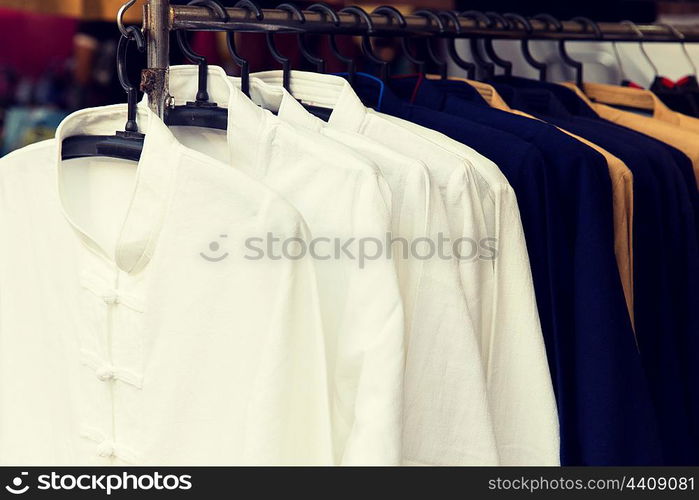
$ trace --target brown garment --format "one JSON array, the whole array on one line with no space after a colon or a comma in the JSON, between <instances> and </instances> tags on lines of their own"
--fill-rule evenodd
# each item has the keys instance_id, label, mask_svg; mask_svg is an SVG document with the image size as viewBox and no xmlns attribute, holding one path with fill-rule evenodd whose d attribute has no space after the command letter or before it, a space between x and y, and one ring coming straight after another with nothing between
<instances>
[{"instance_id":1,"label":"brown garment","mask_svg":"<svg viewBox=\"0 0 699 500\"><path fill-rule=\"evenodd\" d=\"M684 126L672 124L654 117L649 117L626 111L621 110L602 104L592 102L574 83L564 83L565 86L575 91L578 96L586 101L588 105L604 119L655 138L683 152L692 162L696 183L699 187L699 134L690 130Z\"/></svg>"},{"instance_id":2,"label":"brown garment","mask_svg":"<svg viewBox=\"0 0 699 500\"><path fill-rule=\"evenodd\" d=\"M621 280L632 325L634 324L633 305L633 235L633 174L622 160L595 144L581 137L559 128L563 132L573 137L603 155L608 165L612 186L615 254ZM466 82L478 91L483 98L491 107L514 114L532 119L537 119L529 114L510 108L494 87L485 83L458 78L449 79ZM429 74L428 78L438 78Z\"/></svg>"},{"instance_id":3,"label":"brown garment","mask_svg":"<svg viewBox=\"0 0 699 500\"><path fill-rule=\"evenodd\" d=\"M598 103L636 108L653 112L652 118L674 125L679 126L689 131L699 134L699 119L672 110L666 105L650 90L595 83L585 83L582 90L589 98Z\"/></svg>"}]
</instances>

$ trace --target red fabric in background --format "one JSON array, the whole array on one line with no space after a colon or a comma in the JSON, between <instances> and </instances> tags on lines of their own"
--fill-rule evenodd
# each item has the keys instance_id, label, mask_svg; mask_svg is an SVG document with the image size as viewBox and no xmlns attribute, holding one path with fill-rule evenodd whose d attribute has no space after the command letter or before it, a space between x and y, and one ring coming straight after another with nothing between
<instances>
[{"instance_id":1,"label":"red fabric in background","mask_svg":"<svg viewBox=\"0 0 699 500\"><path fill-rule=\"evenodd\" d=\"M73 48L73 39L77 25L77 21L72 19L24 12L0 8L0 66L8 66L24 76L37 77L49 66L53 64L59 64L71 56Z\"/></svg>"}]
</instances>

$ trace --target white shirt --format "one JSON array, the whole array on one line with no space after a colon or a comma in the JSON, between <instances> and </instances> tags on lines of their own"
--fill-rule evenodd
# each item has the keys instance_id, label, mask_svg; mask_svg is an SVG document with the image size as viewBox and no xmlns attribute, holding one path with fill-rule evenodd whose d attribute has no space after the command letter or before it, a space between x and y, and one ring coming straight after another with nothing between
<instances>
[{"instance_id":1,"label":"white shirt","mask_svg":"<svg viewBox=\"0 0 699 500\"><path fill-rule=\"evenodd\" d=\"M527 250L514 192L496 165L469 148L439 133L397 118L366 109L345 79L334 76L293 71L290 92L304 103L334 109L328 123L331 127L359 132L414 158L424 161L440 188L454 239L466 237L477 242L487 257L489 247L496 241L497 259L480 258L460 260L461 279L479 337L500 461L504 465L559 464L559 440L557 411L536 304ZM258 73L253 76L271 84L280 85L281 71Z\"/></svg>"},{"instance_id":2,"label":"white shirt","mask_svg":"<svg viewBox=\"0 0 699 500\"><path fill-rule=\"evenodd\" d=\"M433 256L423 260L422 280L419 285L406 370L404 440L404 462L416 464L477 464L490 465L499 463L485 386L485 373L465 293L460 283L458 262L449 255L445 259L435 251ZM466 187L469 181L459 161L434 162L434 156L426 166L431 177L430 184L427 237L436 246L440 237L451 238L445 203L469 202ZM394 137L395 144L371 132L370 127L337 127L339 107L335 107L329 123L320 128L324 134L330 134L339 140L358 135L370 143L381 142L390 144L394 149L419 159L425 147L435 149L429 142L398 127L387 127L381 133ZM320 121L310 116L297 101L286 93L278 106L280 118L317 129ZM252 74L252 95L258 95L281 83L281 71ZM322 86L314 88L312 80L316 75L293 71L294 90L299 84L302 97L327 105L328 101L316 100L310 89L319 89L320 95L327 95ZM391 170L406 169L400 165L401 154L393 152L397 161L382 166L388 178L392 178ZM417 252L422 256L428 255L423 250ZM309 83L307 88L298 82Z\"/></svg>"},{"instance_id":3,"label":"white shirt","mask_svg":"<svg viewBox=\"0 0 699 500\"><path fill-rule=\"evenodd\" d=\"M258 178L285 197L303 215L315 240L326 238L349 246L355 252L353 260L345 254L329 253L331 247L327 240L320 245L316 265L332 383L333 421L337 462L345 464L398 464L401 458L401 430L405 335L403 309L395 266L385 256L374 260L359 261L360 241L370 241L372 255L375 241L384 241L391 228L391 192L377 167L347 148L319 134L293 127L257 106L235 87L221 68L209 67L208 90L212 101L229 110L227 132L188 127L172 127L176 137L188 146L215 157ZM178 104L192 99L196 92L196 66L178 66L170 69L170 91Z\"/></svg>"},{"instance_id":4,"label":"white shirt","mask_svg":"<svg viewBox=\"0 0 699 500\"><path fill-rule=\"evenodd\" d=\"M359 134L346 132L328 127L323 121L310 113L281 87L272 86L252 78L251 87L251 98L256 104L277 114L283 121L321 134L350 148L376 165L391 191L391 232L394 242L390 257L397 268L406 321L406 337L410 339L415 311L415 299L423 272L423 259L411 257L409 245L419 238L428 236L428 230L430 179L426 166L421 162L402 155L378 143ZM241 78L231 78L233 84L239 86ZM422 309L418 314L428 312Z\"/></svg>"},{"instance_id":5,"label":"white shirt","mask_svg":"<svg viewBox=\"0 0 699 500\"><path fill-rule=\"evenodd\" d=\"M480 234L497 242L498 256L494 261L490 319L481 334L482 352L488 366L488 388L501 458L506 465L558 465L560 461L560 437L557 407L542 334L525 240L515 193L495 164L472 149L440 133L398 118L381 114L385 118L427 138L437 145L467 161L472 168L483 207L485 233Z\"/></svg>"},{"instance_id":6,"label":"white shirt","mask_svg":"<svg viewBox=\"0 0 699 500\"><path fill-rule=\"evenodd\" d=\"M134 163L105 157L61 161L62 139L78 134L111 135L125 126L126 105L78 111L62 121L56 139L29 146L0 160L0 368L0 464L45 465L331 464L333 455L324 340L314 268L309 259L247 260L246 239L270 231L283 237L309 238L302 218L287 202L258 182L179 144L164 124L146 108L138 112L138 125L147 136L137 169Z\"/></svg>"}]
</instances>

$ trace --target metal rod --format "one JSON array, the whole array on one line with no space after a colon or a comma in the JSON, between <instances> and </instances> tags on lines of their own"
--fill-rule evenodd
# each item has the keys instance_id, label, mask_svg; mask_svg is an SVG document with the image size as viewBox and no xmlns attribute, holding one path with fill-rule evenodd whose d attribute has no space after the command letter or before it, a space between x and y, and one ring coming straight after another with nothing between
<instances>
[{"instance_id":1,"label":"metal rod","mask_svg":"<svg viewBox=\"0 0 699 500\"><path fill-rule=\"evenodd\" d=\"M144 29L147 39L148 69L144 70L140 88L149 95L150 108L162 118L170 100L168 80L169 56L169 31L181 29L205 31L284 32L303 32L360 35L366 33L367 26L356 16L349 14L338 14L339 25L319 12L304 11L305 21L301 22L287 10L265 9L263 19L258 21L248 9L228 8L229 21L221 21L211 9L193 6L171 6L169 0L148 0L144 8ZM452 25L444 32L431 17L417 16L405 16L406 25L402 27L391 16L373 15L372 19L375 36L416 35L429 34L463 38L474 37L485 37L501 39L566 40L599 41L596 35L577 22L564 21L562 31L552 31L546 23L536 20L531 20L532 30L517 29L507 30L499 26L481 27L473 19L459 18L461 29L457 31ZM598 24L603 36L602 40L612 42L638 42L641 33L645 42L680 42L683 35L683 42L699 42L699 26L683 27L676 30L660 25L641 25L634 27L621 23L605 23Z\"/></svg>"},{"instance_id":2,"label":"metal rod","mask_svg":"<svg viewBox=\"0 0 699 500\"><path fill-rule=\"evenodd\" d=\"M144 29L147 40L147 61L148 69L143 71L141 89L149 95L149 105L152 111L162 118L169 98L168 74L169 70L169 48L172 12L170 7L169 0L149 0L144 7Z\"/></svg>"},{"instance_id":3,"label":"metal rod","mask_svg":"<svg viewBox=\"0 0 699 500\"><path fill-rule=\"evenodd\" d=\"M267 31L296 32L300 31L357 35L364 33L366 28L358 18L349 14L339 14L340 22L339 26L334 24L318 12L304 11L306 22L302 24L286 11L273 9L263 9L264 17L263 21L258 21L245 9L228 8L228 13L230 18L229 22L222 22L208 9L200 7L171 6L171 28L207 31ZM416 34L439 34L439 26L431 19L418 16L405 16L407 23L406 29L401 28L396 21L385 16L375 15L372 19L377 36L396 35L407 31ZM529 39L550 40L566 39L571 40L595 40L595 35L576 22L562 22L564 29L560 32L549 30L544 22L532 20L533 31L529 34ZM471 37L475 36L508 39L522 39L528 35L524 29L506 30L501 27L478 27L474 21L464 18L460 20L462 28L460 37ZM626 25L619 23L598 23L605 41L638 41L638 32ZM676 34L666 28L656 25L639 25L638 27L645 37L645 42L678 42ZM699 26L695 27L684 27L678 30L685 36L685 42L699 41ZM457 36L453 28L447 31L452 36Z\"/></svg>"}]
</instances>

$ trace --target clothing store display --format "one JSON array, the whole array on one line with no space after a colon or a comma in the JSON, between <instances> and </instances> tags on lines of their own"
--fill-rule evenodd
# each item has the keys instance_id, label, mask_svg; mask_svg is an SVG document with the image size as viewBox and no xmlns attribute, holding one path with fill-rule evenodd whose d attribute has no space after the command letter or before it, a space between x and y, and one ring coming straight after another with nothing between
<instances>
[{"instance_id":1,"label":"clothing store display","mask_svg":"<svg viewBox=\"0 0 699 500\"><path fill-rule=\"evenodd\" d=\"M34 82L11 68L0 68L0 126L5 156L0 159L0 466L39 466L695 466L699 465L699 123L695 77L674 82L657 77L649 91L628 81L617 52L622 85L599 84L564 48L568 39L593 42L665 41L677 44L699 40L698 28L593 21L579 16L561 23L544 13L531 22L517 13L421 11L409 16L387 6L370 13L357 6L338 11L326 4L281 5L233 0L144 0L144 26L124 24L137 16L133 1L124 2L115 25L94 22L80 25L74 64L47 67ZM550 80L557 72L528 53L528 40L558 48L558 62L575 70L575 83ZM499 57L491 40L520 39L522 56L540 80L523 78L522 68ZM473 64L457 53L456 39L470 39ZM22 477L16 477L7 491L21 495ZM209 43L185 42L195 30ZM102 106L111 95L127 104Z\"/></svg>"}]
</instances>

